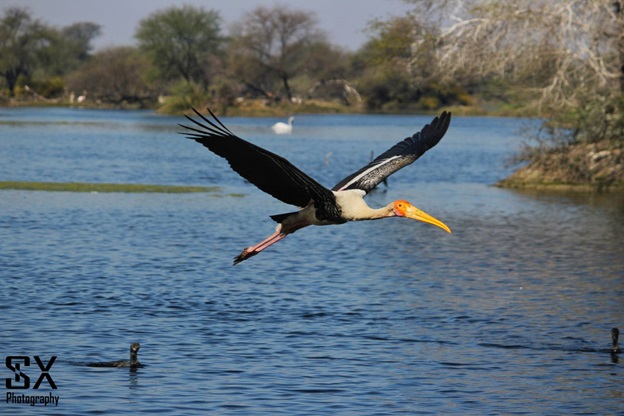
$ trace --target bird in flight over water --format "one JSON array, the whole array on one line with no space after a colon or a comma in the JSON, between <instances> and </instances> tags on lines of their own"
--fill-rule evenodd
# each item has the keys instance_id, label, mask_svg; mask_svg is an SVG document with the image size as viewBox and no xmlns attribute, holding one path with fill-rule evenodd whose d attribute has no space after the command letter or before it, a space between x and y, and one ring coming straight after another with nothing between
<instances>
[{"instance_id":1,"label":"bird in flight over water","mask_svg":"<svg viewBox=\"0 0 624 416\"><path fill-rule=\"evenodd\" d=\"M413 135L401 141L358 170L343 179L329 190L284 158L236 136L208 109L210 118L193 109L199 119L184 115L193 125L179 125L187 130L183 135L201 144L217 155L226 159L234 171L263 191L285 203L299 207L298 211L270 216L278 224L274 233L259 243L244 249L234 260L235 265L259 253L294 232L310 225L323 225L340 224L350 221L371 220L392 217L404 217L432 224L450 233L450 227L404 200L397 200L382 208L374 209L366 204L364 197L388 176L415 161L440 141L449 127L451 114L445 111Z\"/></svg>"}]
</instances>

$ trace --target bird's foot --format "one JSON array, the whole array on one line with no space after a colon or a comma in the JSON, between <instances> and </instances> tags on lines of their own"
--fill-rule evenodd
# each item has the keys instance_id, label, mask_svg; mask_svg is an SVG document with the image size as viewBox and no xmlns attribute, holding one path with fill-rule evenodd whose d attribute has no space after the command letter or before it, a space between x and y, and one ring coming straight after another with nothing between
<instances>
[{"instance_id":1,"label":"bird's foot","mask_svg":"<svg viewBox=\"0 0 624 416\"><path fill-rule=\"evenodd\" d=\"M234 257L234 260L233 265L235 265L257 254L258 254L259 251L255 251L252 247L246 247L238 256Z\"/></svg>"},{"instance_id":2,"label":"bird's foot","mask_svg":"<svg viewBox=\"0 0 624 416\"><path fill-rule=\"evenodd\" d=\"M254 256L273 244L279 241L288 235L285 233L281 232L281 226L278 226L277 231L258 244L246 248L237 256L234 259L233 266L245 260L250 257Z\"/></svg>"}]
</instances>

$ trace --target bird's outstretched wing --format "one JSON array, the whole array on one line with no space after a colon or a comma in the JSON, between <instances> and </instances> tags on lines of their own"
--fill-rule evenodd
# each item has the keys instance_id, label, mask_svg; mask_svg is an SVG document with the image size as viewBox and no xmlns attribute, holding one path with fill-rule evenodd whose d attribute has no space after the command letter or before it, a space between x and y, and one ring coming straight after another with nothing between
<instances>
[{"instance_id":1,"label":"bird's outstretched wing","mask_svg":"<svg viewBox=\"0 0 624 416\"><path fill-rule=\"evenodd\" d=\"M368 193L387 177L402 168L414 162L428 150L437 144L447 131L451 117L451 113L445 111L439 117L435 117L431 123L424 126L420 131L398 143L366 165L357 171L342 180L331 189L334 191L340 191L350 189L361 189Z\"/></svg>"},{"instance_id":2,"label":"bird's outstretched wing","mask_svg":"<svg viewBox=\"0 0 624 416\"><path fill-rule=\"evenodd\" d=\"M219 156L227 160L234 171L263 191L286 203L300 207L306 206L312 199L316 201L334 200L333 193L284 158L240 138L235 135L219 121L217 117L208 109L213 121L207 118L193 108L194 112L203 120L201 122L187 115L184 116L197 126L178 125L190 131L183 133L187 138L197 141Z\"/></svg>"}]
</instances>

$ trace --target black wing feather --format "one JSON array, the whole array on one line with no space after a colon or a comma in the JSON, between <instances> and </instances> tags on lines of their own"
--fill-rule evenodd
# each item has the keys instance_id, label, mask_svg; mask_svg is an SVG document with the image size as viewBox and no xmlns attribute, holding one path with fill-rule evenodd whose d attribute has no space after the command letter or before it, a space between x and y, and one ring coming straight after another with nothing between
<instances>
[{"instance_id":1,"label":"black wing feather","mask_svg":"<svg viewBox=\"0 0 624 416\"><path fill-rule=\"evenodd\" d=\"M318 202L325 201L336 201L333 193L284 158L240 138L235 135L208 109L208 111L214 120L214 122L204 116L193 108L194 112L200 117L203 123L187 115L184 116L197 126L179 125L189 131L184 133L187 138L197 141L216 154L226 159L229 163L233 170L263 191L286 203L300 207L305 207L312 199Z\"/></svg>"},{"instance_id":2,"label":"black wing feather","mask_svg":"<svg viewBox=\"0 0 624 416\"><path fill-rule=\"evenodd\" d=\"M414 162L428 150L433 147L439 142L446 132L450 123L451 113L447 112L443 112L439 117L435 117L431 123L424 126L420 131L398 143L366 165L357 171L342 180L331 189L337 191L352 189L361 189L368 193L387 177L402 168Z\"/></svg>"}]
</instances>

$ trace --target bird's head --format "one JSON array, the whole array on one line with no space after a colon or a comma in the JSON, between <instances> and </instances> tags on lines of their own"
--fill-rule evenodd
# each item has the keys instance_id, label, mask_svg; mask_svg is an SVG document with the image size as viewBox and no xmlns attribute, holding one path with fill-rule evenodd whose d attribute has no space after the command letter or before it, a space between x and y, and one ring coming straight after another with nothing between
<instances>
[{"instance_id":1,"label":"bird's head","mask_svg":"<svg viewBox=\"0 0 624 416\"><path fill-rule=\"evenodd\" d=\"M443 229L449 233L452 233L449 227L441 221L435 218L421 210L417 208L407 201L403 200L397 200L393 202L393 207L394 215L397 216L404 217L432 224Z\"/></svg>"},{"instance_id":2,"label":"bird's head","mask_svg":"<svg viewBox=\"0 0 624 416\"><path fill-rule=\"evenodd\" d=\"M140 348L140 344L135 342L136 343L131 344L131 352L135 352L134 353L138 352Z\"/></svg>"}]
</instances>

